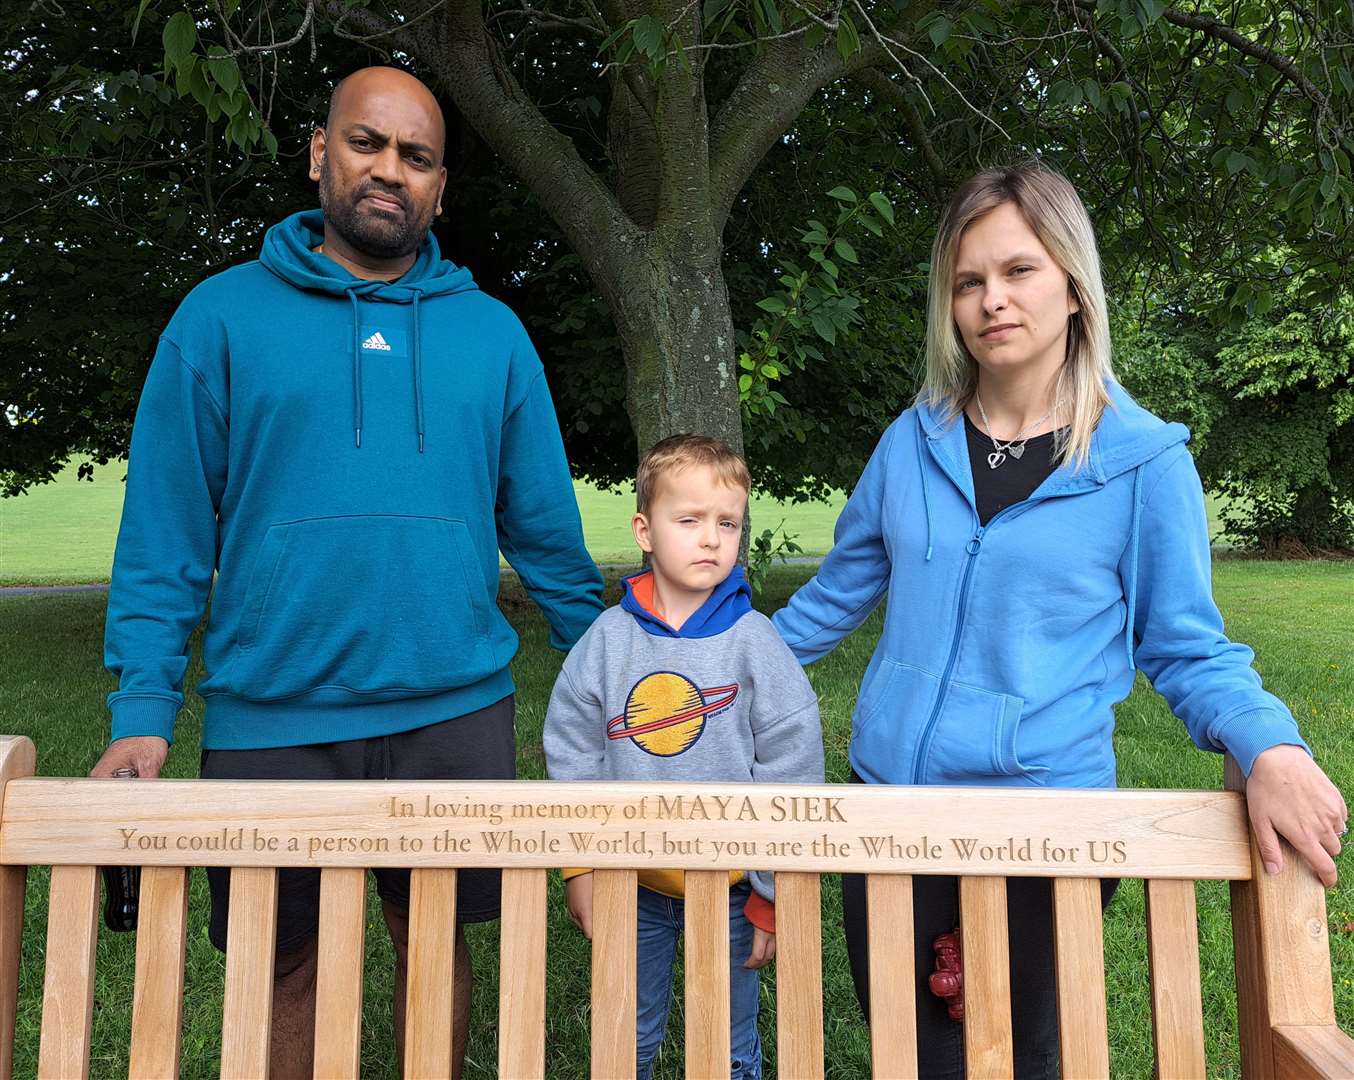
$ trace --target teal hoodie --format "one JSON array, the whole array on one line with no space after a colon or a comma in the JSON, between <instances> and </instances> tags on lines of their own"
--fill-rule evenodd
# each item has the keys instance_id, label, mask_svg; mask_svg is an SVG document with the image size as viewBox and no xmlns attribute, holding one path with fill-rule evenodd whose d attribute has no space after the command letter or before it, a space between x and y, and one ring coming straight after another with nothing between
<instances>
[{"instance_id":1,"label":"teal hoodie","mask_svg":"<svg viewBox=\"0 0 1354 1080\"><path fill-rule=\"evenodd\" d=\"M854 769L867 783L1114 787L1113 707L1131 693L1137 669L1145 672L1202 749L1231 752L1248 775L1256 756L1274 744L1304 745L1290 711L1261 685L1249 647L1228 640L1212 595L1210 551L1201 484L1187 447L1188 429L1160 421L1113 382L1084 467L1063 463L1027 498L979 524L964 426L924 404L909 409L886 431L837 522L834 546L816 574L774 618L776 630L804 664L824 656L888 595L884 626L856 703L849 754Z\"/></svg>"},{"instance_id":2,"label":"teal hoodie","mask_svg":"<svg viewBox=\"0 0 1354 1080\"><path fill-rule=\"evenodd\" d=\"M294 214L268 231L260 259L213 276L189 293L161 337L137 413L107 616L105 658L120 687L110 698L114 737L172 734L187 663L187 641L211 598L203 645L204 748L257 748L325 742L393 733L462 715L508 696L517 637L496 606L500 549L546 614L554 647L569 649L602 610L600 575L587 553L556 417L540 363L522 326L509 309L478 291L468 271L444 260L429 235L408 272L395 283L361 280L314 250L324 237L321 213Z\"/></svg>"}]
</instances>

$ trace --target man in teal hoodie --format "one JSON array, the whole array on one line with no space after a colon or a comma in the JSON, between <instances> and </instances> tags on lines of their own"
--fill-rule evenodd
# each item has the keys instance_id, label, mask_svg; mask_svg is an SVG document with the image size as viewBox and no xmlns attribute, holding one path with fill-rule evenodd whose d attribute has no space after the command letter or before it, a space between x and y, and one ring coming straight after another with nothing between
<instances>
[{"instance_id":1,"label":"man in teal hoodie","mask_svg":"<svg viewBox=\"0 0 1354 1080\"><path fill-rule=\"evenodd\" d=\"M326 127L314 133L310 159L323 210L294 215L268 230L260 259L207 279L189 294L162 335L137 414L107 617L105 661L120 683L110 698L113 740L92 775L131 766L144 778L159 774L181 705L189 638L212 599L204 639L202 773L215 779L510 778L514 775L512 659L518 639L496 605L501 549L547 617L554 647L570 649L601 611L601 577L586 551L557 421L540 363L521 324L507 308L477 290L468 271L443 260L428 229L445 187L443 120L436 100L420 82L391 68L358 71L336 87ZM283 871L280 879L272 1076L311 1075L319 872ZM409 874L383 870L376 875L397 956L396 1027L401 1038ZM462 871L458 909L461 923L498 917L498 882L493 871ZM471 985L470 958L458 929L456 1065L463 1054ZM224 949L229 872L214 869L211 937Z\"/></svg>"}]
</instances>

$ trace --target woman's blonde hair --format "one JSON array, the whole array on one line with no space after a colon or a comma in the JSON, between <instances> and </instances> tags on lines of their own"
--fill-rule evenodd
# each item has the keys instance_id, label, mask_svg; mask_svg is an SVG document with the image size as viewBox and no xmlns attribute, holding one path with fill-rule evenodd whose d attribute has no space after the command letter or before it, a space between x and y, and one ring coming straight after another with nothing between
<instances>
[{"instance_id":1,"label":"woman's blonde hair","mask_svg":"<svg viewBox=\"0 0 1354 1080\"><path fill-rule=\"evenodd\" d=\"M1087 211L1074 188L1063 176L1039 164L1023 164L1012 168L980 171L957 190L942 216L932 250L926 342L926 379L917 399L945 411L947 419L955 419L977 390L977 365L965 347L953 317L953 287L959 246L963 233L972 223L1004 204L1012 203L1067 277L1080 310L1069 317L1066 359L1058 373L1055 399L1064 402L1060 415L1069 421L1067 433L1057 449L1061 460L1070 460L1079 468L1087 463L1093 431L1109 401L1106 385L1113 378L1109 321L1094 230Z\"/></svg>"}]
</instances>

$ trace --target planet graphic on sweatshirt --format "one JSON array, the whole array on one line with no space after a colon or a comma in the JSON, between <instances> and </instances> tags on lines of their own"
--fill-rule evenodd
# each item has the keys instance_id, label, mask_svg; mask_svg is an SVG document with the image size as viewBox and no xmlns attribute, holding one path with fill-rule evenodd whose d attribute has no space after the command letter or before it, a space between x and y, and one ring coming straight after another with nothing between
<instances>
[{"instance_id":1,"label":"planet graphic on sweatshirt","mask_svg":"<svg viewBox=\"0 0 1354 1080\"><path fill-rule=\"evenodd\" d=\"M624 714L608 721L607 734L609 740L631 739L643 750L657 756L674 756L687 750L702 735L707 719L731 705L739 692L737 684L702 689L685 676L672 672L656 672L643 677L633 687L628 695Z\"/></svg>"}]
</instances>

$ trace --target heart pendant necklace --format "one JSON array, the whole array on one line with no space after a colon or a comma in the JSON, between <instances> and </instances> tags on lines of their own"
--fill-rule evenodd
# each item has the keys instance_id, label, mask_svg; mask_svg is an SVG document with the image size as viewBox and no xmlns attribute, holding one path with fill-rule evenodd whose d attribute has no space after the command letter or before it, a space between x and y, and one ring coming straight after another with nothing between
<instances>
[{"instance_id":1,"label":"heart pendant necklace","mask_svg":"<svg viewBox=\"0 0 1354 1080\"><path fill-rule=\"evenodd\" d=\"M1025 433L1037 428L1052 417L1062 404L1061 400L1056 401L1046 414L1033 423L1025 425L1013 438L1003 443L992 435L990 425L980 397L975 390L974 396L977 404L985 433L994 446L994 452L987 454L987 461L990 469L995 470L1007 460L1007 456L1018 460L1023 456L1028 438Z\"/></svg>"}]
</instances>

